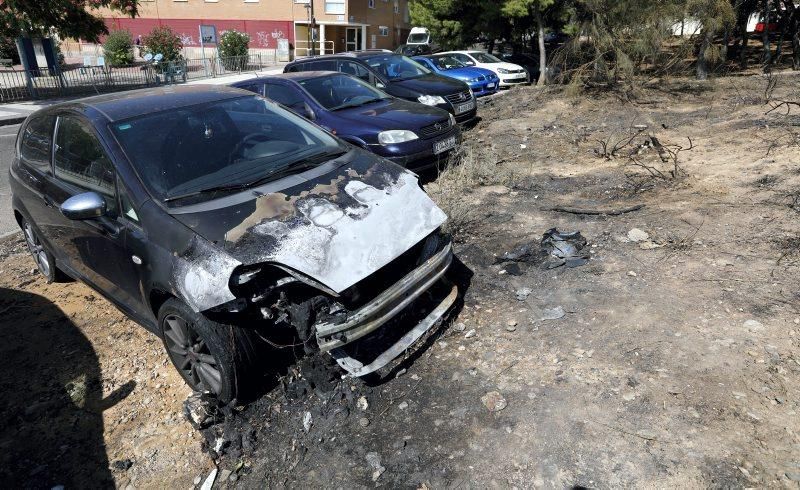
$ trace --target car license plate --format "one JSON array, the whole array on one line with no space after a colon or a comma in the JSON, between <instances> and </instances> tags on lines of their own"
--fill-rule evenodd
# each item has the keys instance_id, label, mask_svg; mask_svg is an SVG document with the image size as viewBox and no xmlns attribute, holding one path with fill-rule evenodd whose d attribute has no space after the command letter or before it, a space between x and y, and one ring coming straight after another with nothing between
<instances>
[{"instance_id":1,"label":"car license plate","mask_svg":"<svg viewBox=\"0 0 800 490\"><path fill-rule=\"evenodd\" d=\"M461 114L465 112L467 112L475 108L475 102L474 100L469 102L460 104L455 107L456 114Z\"/></svg>"},{"instance_id":2,"label":"car license plate","mask_svg":"<svg viewBox=\"0 0 800 490\"><path fill-rule=\"evenodd\" d=\"M493 83L489 83L491 84L487 84L486 87L487 89L491 89L495 88L495 84Z\"/></svg>"},{"instance_id":3,"label":"car license plate","mask_svg":"<svg viewBox=\"0 0 800 490\"><path fill-rule=\"evenodd\" d=\"M445 139L433 143L433 154L439 154L443 152L451 149L456 146L456 136L452 136Z\"/></svg>"}]
</instances>

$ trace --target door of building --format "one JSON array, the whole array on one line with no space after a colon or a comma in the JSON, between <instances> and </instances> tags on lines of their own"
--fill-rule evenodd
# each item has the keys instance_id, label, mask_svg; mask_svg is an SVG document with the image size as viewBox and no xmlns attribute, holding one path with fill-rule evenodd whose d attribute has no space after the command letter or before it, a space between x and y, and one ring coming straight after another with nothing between
<instances>
[{"instance_id":1,"label":"door of building","mask_svg":"<svg viewBox=\"0 0 800 490\"><path fill-rule=\"evenodd\" d=\"M351 51L360 50L362 45L362 32L360 27L347 27L346 30L346 41L345 45L346 51Z\"/></svg>"}]
</instances>

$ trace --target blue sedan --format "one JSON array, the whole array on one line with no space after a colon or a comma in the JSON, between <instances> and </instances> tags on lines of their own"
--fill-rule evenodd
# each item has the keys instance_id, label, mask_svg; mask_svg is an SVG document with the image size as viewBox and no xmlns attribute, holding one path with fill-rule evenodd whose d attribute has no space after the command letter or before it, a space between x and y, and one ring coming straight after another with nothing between
<instances>
[{"instance_id":1,"label":"blue sedan","mask_svg":"<svg viewBox=\"0 0 800 490\"><path fill-rule=\"evenodd\" d=\"M352 144L369 150L402 166L418 171L433 167L446 161L453 149L460 143L461 133L454 117L445 110L390 96L358 78L338 72L312 71L288 73L251 79L235 83L230 86L255 92L284 106Z\"/></svg>"},{"instance_id":2,"label":"blue sedan","mask_svg":"<svg viewBox=\"0 0 800 490\"><path fill-rule=\"evenodd\" d=\"M474 67L469 67L453 57L449 55L431 55L427 56L419 56L412 58L436 73L463 81L469 85L476 97L494 94L499 90L499 79L497 75L490 70Z\"/></svg>"}]
</instances>

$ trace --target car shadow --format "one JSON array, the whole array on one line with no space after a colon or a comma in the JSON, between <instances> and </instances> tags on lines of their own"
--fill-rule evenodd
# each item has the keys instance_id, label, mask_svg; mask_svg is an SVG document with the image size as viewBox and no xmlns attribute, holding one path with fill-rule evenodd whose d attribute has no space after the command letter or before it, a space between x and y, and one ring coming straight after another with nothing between
<instances>
[{"instance_id":1,"label":"car shadow","mask_svg":"<svg viewBox=\"0 0 800 490\"><path fill-rule=\"evenodd\" d=\"M6 488L51 488L55 486L93 488L114 486L104 443L102 412L127 397L136 385L130 381L103 398L101 367L92 344L62 311L48 299L29 292L0 288L0 332L4 336L0 348L0 421L0 480Z\"/></svg>"}]
</instances>

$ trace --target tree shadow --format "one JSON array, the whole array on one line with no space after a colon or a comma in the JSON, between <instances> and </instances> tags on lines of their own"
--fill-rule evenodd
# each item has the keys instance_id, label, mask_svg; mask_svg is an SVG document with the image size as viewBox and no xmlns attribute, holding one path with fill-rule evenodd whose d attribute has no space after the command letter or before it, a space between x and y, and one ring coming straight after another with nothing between
<instances>
[{"instance_id":1,"label":"tree shadow","mask_svg":"<svg viewBox=\"0 0 800 490\"><path fill-rule=\"evenodd\" d=\"M104 398L100 365L91 343L60 309L46 298L27 292L0 288L0 331L4 339L0 346L0 422L0 481L4 487L49 488L58 485L69 487L108 487L114 485L104 444L102 412L127 397L136 385L131 380Z\"/></svg>"}]
</instances>

